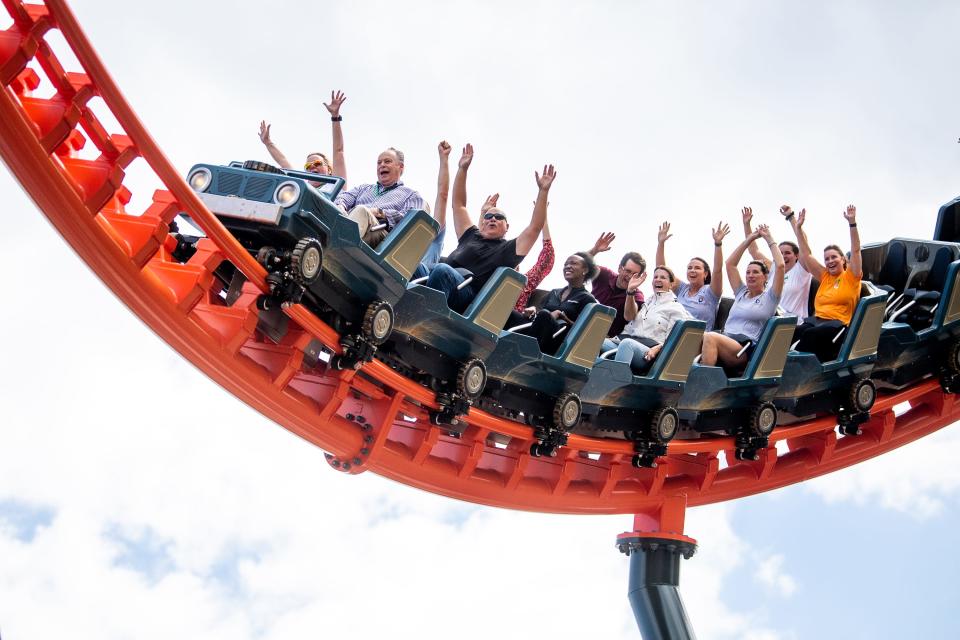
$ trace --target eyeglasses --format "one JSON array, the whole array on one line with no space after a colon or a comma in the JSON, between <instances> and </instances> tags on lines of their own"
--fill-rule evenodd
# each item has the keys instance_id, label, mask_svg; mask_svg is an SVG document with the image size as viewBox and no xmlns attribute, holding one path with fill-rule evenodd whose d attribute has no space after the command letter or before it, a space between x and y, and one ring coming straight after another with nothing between
<instances>
[{"instance_id":1,"label":"eyeglasses","mask_svg":"<svg viewBox=\"0 0 960 640\"><path fill-rule=\"evenodd\" d=\"M317 159L313 161L304 164L304 168L306 171L310 171L316 168L321 167L325 167L326 165L325 161L321 159Z\"/></svg>"},{"instance_id":2,"label":"eyeglasses","mask_svg":"<svg viewBox=\"0 0 960 640\"><path fill-rule=\"evenodd\" d=\"M488 212L483 214L483 219L488 220L493 219L499 221L506 220L506 215L499 213L492 213Z\"/></svg>"}]
</instances>

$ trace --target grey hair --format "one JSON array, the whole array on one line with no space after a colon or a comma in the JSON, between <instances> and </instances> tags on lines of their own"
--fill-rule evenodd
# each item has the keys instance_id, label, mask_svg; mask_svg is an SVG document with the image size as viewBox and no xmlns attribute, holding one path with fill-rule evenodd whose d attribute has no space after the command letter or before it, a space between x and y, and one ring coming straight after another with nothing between
<instances>
[{"instance_id":1,"label":"grey hair","mask_svg":"<svg viewBox=\"0 0 960 640\"><path fill-rule=\"evenodd\" d=\"M402 164L404 163L404 153L398 149L397 149L393 147L389 147L386 151L393 151L396 155L398 159L398 162Z\"/></svg>"}]
</instances>

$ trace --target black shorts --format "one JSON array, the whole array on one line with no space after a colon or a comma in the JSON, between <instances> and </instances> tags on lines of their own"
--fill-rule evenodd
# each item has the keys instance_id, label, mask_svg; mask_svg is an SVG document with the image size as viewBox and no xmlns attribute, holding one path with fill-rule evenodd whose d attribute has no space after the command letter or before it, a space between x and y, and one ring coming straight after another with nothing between
<instances>
[{"instance_id":1,"label":"black shorts","mask_svg":"<svg viewBox=\"0 0 960 640\"><path fill-rule=\"evenodd\" d=\"M741 346L745 346L747 347L743 354L744 357L749 358L757 345L757 342L750 337L744 334L737 334L739 333L732 334L721 332L721 334L738 342Z\"/></svg>"}]
</instances>

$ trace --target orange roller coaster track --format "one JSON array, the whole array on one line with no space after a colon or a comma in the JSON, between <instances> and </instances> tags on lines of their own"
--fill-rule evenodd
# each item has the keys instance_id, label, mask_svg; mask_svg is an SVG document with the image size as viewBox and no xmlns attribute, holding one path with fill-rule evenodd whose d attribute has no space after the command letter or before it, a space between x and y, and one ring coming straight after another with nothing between
<instances>
[{"instance_id":1,"label":"orange roller coaster track","mask_svg":"<svg viewBox=\"0 0 960 640\"><path fill-rule=\"evenodd\" d=\"M682 518L670 504L698 505L733 499L799 482L864 461L938 430L960 418L960 408L936 381L923 381L895 395L880 398L860 436L837 437L834 419L826 418L776 429L757 461L736 461L732 437L672 442L662 464L653 469L634 469L630 442L572 436L556 458L533 458L528 451L535 439L529 427L472 408L466 418L469 427L456 439L430 424L426 411L437 406L433 393L374 360L355 373L310 366L319 344L332 354L340 351L338 334L301 305L287 308L292 328L280 344L268 343L257 332L256 296L267 289L264 270L221 225L179 175L131 109L63 0L38 5L2 0L14 23L0 34L0 156L62 236L115 294L166 342L231 393L287 429L326 451L330 465L351 475L368 470L423 489L467 501L515 509L574 514L650 513L658 525L647 526L638 518L637 529L682 533ZM163 185L144 212L128 212L131 192L124 186L125 170L135 158L142 158ZM187 264L172 259L169 224L179 212L188 212L207 235ZM240 299L231 308L222 305L213 272L224 259L233 263L248 279ZM54 29L61 33L84 70L66 72L45 38ZM98 95L124 131L108 134L89 101ZM45 79L55 92L46 99L32 95ZM100 155L94 159L81 159L79 151L90 143Z\"/></svg>"}]
</instances>

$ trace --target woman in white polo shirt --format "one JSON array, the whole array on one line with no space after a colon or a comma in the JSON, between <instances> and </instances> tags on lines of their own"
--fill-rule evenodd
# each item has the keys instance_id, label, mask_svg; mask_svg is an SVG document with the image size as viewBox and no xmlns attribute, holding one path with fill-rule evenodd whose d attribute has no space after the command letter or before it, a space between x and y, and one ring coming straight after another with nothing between
<instances>
[{"instance_id":1,"label":"woman in white polo shirt","mask_svg":"<svg viewBox=\"0 0 960 640\"><path fill-rule=\"evenodd\" d=\"M799 325L809 314L809 299L812 276L803 266L799 260L800 252L799 246L793 242L783 241L778 245L784 261L784 278L782 291L779 304L788 314L795 315ZM766 264L771 270L770 279L774 278L776 270L776 264L759 249L756 242L752 242L748 248L751 257ZM745 206L742 210L742 215L745 237L749 237L752 232L751 222L752 218L752 209ZM787 205L780 207L780 213L789 219L793 216L792 209Z\"/></svg>"}]
</instances>

